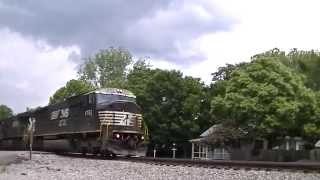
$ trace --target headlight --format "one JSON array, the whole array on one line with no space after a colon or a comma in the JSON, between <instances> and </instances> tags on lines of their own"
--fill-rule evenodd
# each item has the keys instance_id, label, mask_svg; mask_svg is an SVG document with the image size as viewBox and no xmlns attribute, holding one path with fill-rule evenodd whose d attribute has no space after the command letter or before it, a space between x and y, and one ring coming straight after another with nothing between
<instances>
[{"instance_id":1,"label":"headlight","mask_svg":"<svg viewBox=\"0 0 320 180\"><path fill-rule=\"evenodd\" d=\"M116 134L116 138L119 139L120 138L120 134Z\"/></svg>"},{"instance_id":2,"label":"headlight","mask_svg":"<svg viewBox=\"0 0 320 180\"><path fill-rule=\"evenodd\" d=\"M144 140L144 136L141 136L141 140Z\"/></svg>"}]
</instances>

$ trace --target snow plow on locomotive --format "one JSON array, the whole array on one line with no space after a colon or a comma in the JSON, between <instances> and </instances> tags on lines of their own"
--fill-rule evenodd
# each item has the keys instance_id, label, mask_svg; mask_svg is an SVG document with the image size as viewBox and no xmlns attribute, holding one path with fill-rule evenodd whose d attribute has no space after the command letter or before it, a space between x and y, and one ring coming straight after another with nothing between
<instances>
[{"instance_id":1,"label":"snow plow on locomotive","mask_svg":"<svg viewBox=\"0 0 320 180\"><path fill-rule=\"evenodd\" d=\"M68 152L114 154L130 156L145 156L147 148L148 138L148 131L142 118L141 109L136 103L134 94L127 90L111 88L107 88L90 92L82 95L71 97L63 102L56 104L47 106L33 111L22 113L0 122L0 149L25 149L28 139L30 139L28 132L28 126L30 130L30 119L35 120L35 126L33 136L33 149L38 150Z\"/></svg>"}]
</instances>

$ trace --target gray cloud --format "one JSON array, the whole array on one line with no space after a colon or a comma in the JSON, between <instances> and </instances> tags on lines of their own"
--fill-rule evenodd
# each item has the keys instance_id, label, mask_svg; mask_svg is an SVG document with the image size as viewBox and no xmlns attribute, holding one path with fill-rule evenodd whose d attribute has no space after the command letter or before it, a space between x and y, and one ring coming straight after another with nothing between
<instances>
[{"instance_id":1,"label":"gray cloud","mask_svg":"<svg viewBox=\"0 0 320 180\"><path fill-rule=\"evenodd\" d=\"M179 0L163 0L159 1L147 0L115 0L111 1L99 0L81 0L75 1L67 0L61 1L43 0L39 1L27 0L22 1L18 0L5 0L0 2L0 27L6 27L12 30L35 39L45 40L54 46L60 46L79 45L83 53L83 57L94 53L99 49L111 46L121 46L127 48L136 55L141 56L148 56L154 59L162 59L181 64L187 63L193 60L200 60L204 58L201 52L192 49L192 42L202 35L218 31L227 31L233 23L232 19L223 15L218 9L208 5L205 1ZM181 49L185 51L190 53L182 53Z\"/></svg>"},{"instance_id":2,"label":"gray cloud","mask_svg":"<svg viewBox=\"0 0 320 180\"><path fill-rule=\"evenodd\" d=\"M75 47L59 48L53 48L45 42L35 41L29 38L25 38L18 33L11 32L8 29L4 30L0 30L0 35L1 39L0 48L0 87L1 91L0 96L0 104L5 104L14 109L14 112L20 112L25 111L26 107L34 107L46 105L48 103L48 99L57 89L65 84L69 80L76 77L75 68L77 64L69 60L79 55L79 49Z\"/></svg>"}]
</instances>

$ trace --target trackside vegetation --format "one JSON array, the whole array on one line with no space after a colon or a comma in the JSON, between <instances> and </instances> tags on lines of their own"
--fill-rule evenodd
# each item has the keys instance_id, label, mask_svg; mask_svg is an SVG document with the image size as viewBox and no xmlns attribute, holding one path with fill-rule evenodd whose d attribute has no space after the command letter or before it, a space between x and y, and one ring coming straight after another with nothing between
<instances>
[{"instance_id":1,"label":"trackside vegetation","mask_svg":"<svg viewBox=\"0 0 320 180\"><path fill-rule=\"evenodd\" d=\"M50 98L50 104L62 101L66 98L100 88L110 87L127 89L133 92L137 97L137 103L142 107L144 119L149 129L151 150L156 146L165 154L169 152L173 142L177 143L180 154L186 154L189 145L188 140L196 137L205 130L214 124L220 123L231 129L242 129L246 136L264 138L271 141L277 137L292 136L298 136L302 137L312 144L319 139L320 131L320 53L312 50L308 51L301 51L296 49L286 52L276 49L252 56L251 60L237 64L228 64L215 70L212 66L212 82L208 85L201 81L201 79L188 76L177 70L168 70L158 69L149 65L144 58L135 60L131 53L123 48L110 48L100 51L85 60L78 70L78 79L70 80L65 86L58 89ZM0 106L0 118L12 115L12 111ZM232 131L225 131L230 133L224 133L225 138L236 138Z\"/></svg>"}]
</instances>

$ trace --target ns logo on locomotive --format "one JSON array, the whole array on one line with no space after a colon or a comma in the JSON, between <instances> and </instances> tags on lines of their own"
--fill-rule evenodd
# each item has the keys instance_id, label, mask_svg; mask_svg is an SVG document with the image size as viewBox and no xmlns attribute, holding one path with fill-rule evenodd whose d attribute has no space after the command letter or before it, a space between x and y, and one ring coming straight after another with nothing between
<instances>
[{"instance_id":1,"label":"ns logo on locomotive","mask_svg":"<svg viewBox=\"0 0 320 180\"><path fill-rule=\"evenodd\" d=\"M148 138L148 130L143 121L140 108L136 103L134 94L124 89L107 88L90 92L82 95L70 97L63 102L37 109L33 111L22 113L0 122L0 149L25 149L29 139L28 127L30 127L30 119L33 119L34 126L33 141L33 149L38 150L89 153L114 154L133 156L145 156L147 148Z\"/></svg>"}]
</instances>

